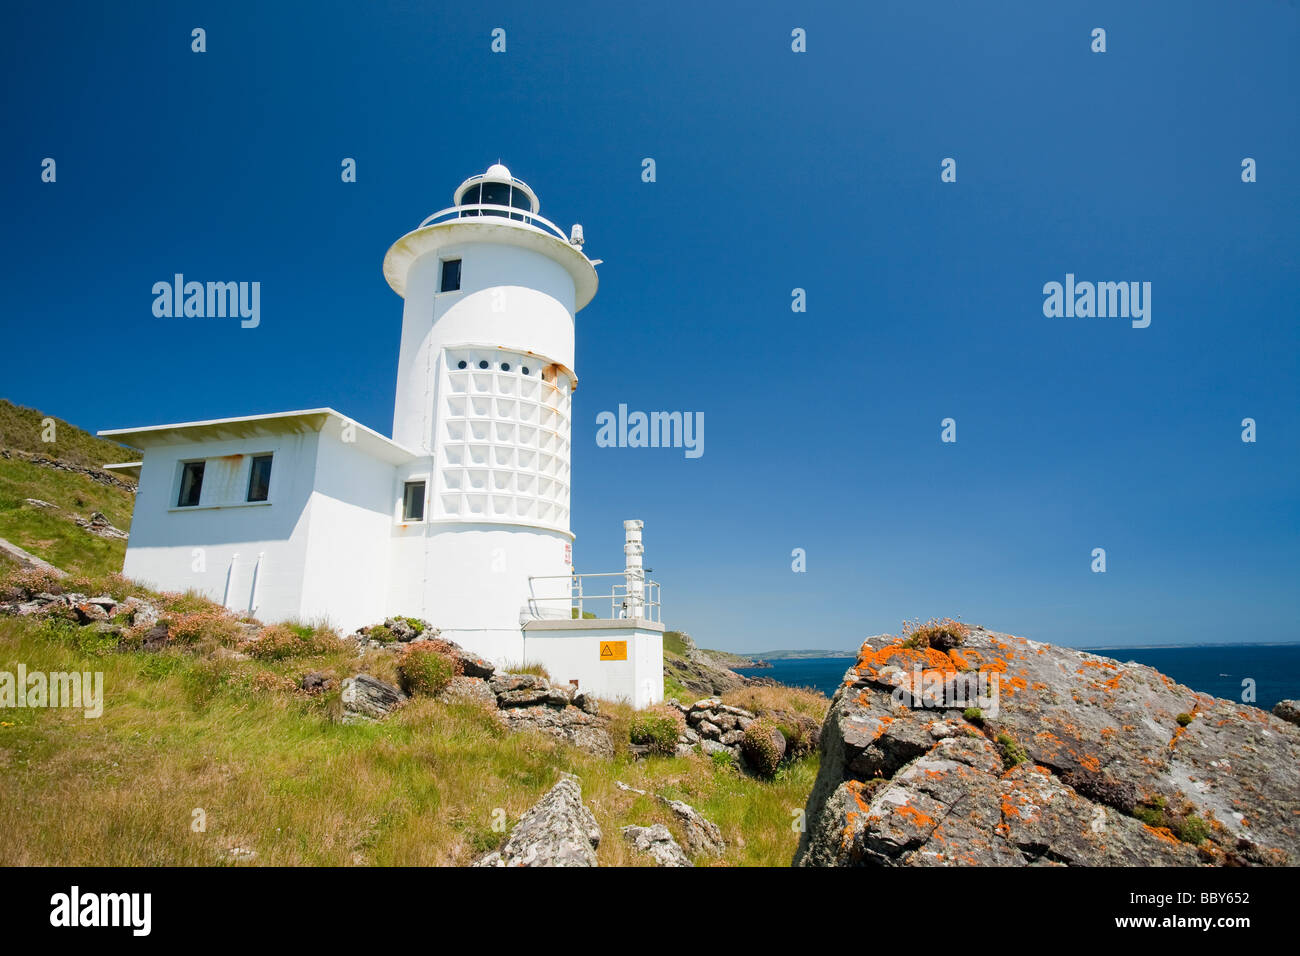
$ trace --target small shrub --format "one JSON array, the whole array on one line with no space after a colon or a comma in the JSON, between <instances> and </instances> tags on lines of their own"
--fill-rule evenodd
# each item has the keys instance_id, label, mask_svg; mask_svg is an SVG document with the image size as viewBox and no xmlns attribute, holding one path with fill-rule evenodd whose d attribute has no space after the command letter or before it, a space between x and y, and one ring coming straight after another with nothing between
<instances>
[{"instance_id":1,"label":"small shrub","mask_svg":"<svg viewBox=\"0 0 1300 956\"><path fill-rule=\"evenodd\" d=\"M652 753L670 755L675 753L678 738L686 726L680 713L673 708L655 707L633 715L629 725L629 739L632 744L647 745Z\"/></svg>"},{"instance_id":2,"label":"small shrub","mask_svg":"<svg viewBox=\"0 0 1300 956\"><path fill-rule=\"evenodd\" d=\"M193 644L205 639L210 639L220 644L234 644L243 633L236 622L223 611L215 608L208 608L190 612L169 614L164 618L168 627L169 640L182 644Z\"/></svg>"},{"instance_id":3,"label":"small shrub","mask_svg":"<svg viewBox=\"0 0 1300 956\"><path fill-rule=\"evenodd\" d=\"M328 653L339 648L339 643L332 632L309 630L305 637L292 627L284 624L278 624L263 629L255 640L242 645L242 649L251 656L260 660L281 660L294 657L311 656Z\"/></svg>"},{"instance_id":4,"label":"small shrub","mask_svg":"<svg viewBox=\"0 0 1300 956\"><path fill-rule=\"evenodd\" d=\"M1185 804L1182 810L1171 808L1163 796L1156 796L1143 801L1133 808L1132 815L1142 822L1155 829L1167 829L1180 841L1193 845L1198 845L1206 840L1210 833L1209 824L1201 818L1189 812L1190 806Z\"/></svg>"},{"instance_id":5,"label":"small shrub","mask_svg":"<svg viewBox=\"0 0 1300 956\"><path fill-rule=\"evenodd\" d=\"M393 643L397 638L390 629L384 625L378 625L367 629L366 636L371 640L384 644Z\"/></svg>"},{"instance_id":6,"label":"small shrub","mask_svg":"<svg viewBox=\"0 0 1300 956\"><path fill-rule=\"evenodd\" d=\"M734 770L736 766L735 759L732 753L728 750L715 751L711 755L711 760L715 768L721 770Z\"/></svg>"},{"instance_id":7,"label":"small shrub","mask_svg":"<svg viewBox=\"0 0 1300 956\"><path fill-rule=\"evenodd\" d=\"M768 777L774 777L785 751L780 748L773 736L780 732L774 721L765 717L754 720L744 732L742 746L746 756L759 774Z\"/></svg>"},{"instance_id":8,"label":"small shrub","mask_svg":"<svg viewBox=\"0 0 1300 956\"><path fill-rule=\"evenodd\" d=\"M929 647L946 652L962 644L969 634L969 626L948 617L941 620L935 618L925 623L917 622L903 622L904 646L917 649Z\"/></svg>"},{"instance_id":9,"label":"small shrub","mask_svg":"<svg viewBox=\"0 0 1300 956\"><path fill-rule=\"evenodd\" d=\"M1177 824L1174 829L1175 835L1182 841L1189 844L1198 845L1208 838L1210 830L1208 824L1202 819L1194 815L1189 815Z\"/></svg>"},{"instance_id":10,"label":"small shrub","mask_svg":"<svg viewBox=\"0 0 1300 956\"><path fill-rule=\"evenodd\" d=\"M1193 715L1189 713L1180 713L1176 716L1176 720L1179 725L1186 728L1194 719Z\"/></svg>"},{"instance_id":11,"label":"small shrub","mask_svg":"<svg viewBox=\"0 0 1300 956\"><path fill-rule=\"evenodd\" d=\"M175 592L165 592L159 595L164 616L173 615L180 615L203 611L225 613L225 609L220 605L192 589L183 593Z\"/></svg>"},{"instance_id":12,"label":"small shrub","mask_svg":"<svg viewBox=\"0 0 1300 956\"><path fill-rule=\"evenodd\" d=\"M417 637L425 632L427 624L422 620L417 618L406 616L398 616L393 619L402 621L408 624L414 630Z\"/></svg>"},{"instance_id":13,"label":"small shrub","mask_svg":"<svg viewBox=\"0 0 1300 956\"><path fill-rule=\"evenodd\" d=\"M1000 747L1004 763L1007 768L1013 767L1025 762L1029 759L1026 750L1012 737L1004 732L997 735L996 742Z\"/></svg>"},{"instance_id":14,"label":"small shrub","mask_svg":"<svg viewBox=\"0 0 1300 956\"><path fill-rule=\"evenodd\" d=\"M35 569L23 568L9 575L0 591L0 595L4 600L13 601L26 600L39 593L45 592L60 594L63 590L61 579L51 572Z\"/></svg>"},{"instance_id":15,"label":"small shrub","mask_svg":"<svg viewBox=\"0 0 1300 956\"><path fill-rule=\"evenodd\" d=\"M984 726L984 717L981 709L977 707L965 708L963 712L964 719L978 727Z\"/></svg>"},{"instance_id":16,"label":"small shrub","mask_svg":"<svg viewBox=\"0 0 1300 956\"><path fill-rule=\"evenodd\" d=\"M457 674L459 667L458 661L428 641L414 641L407 646L398 665L398 672L402 689L412 695L435 696L446 688Z\"/></svg>"},{"instance_id":17,"label":"small shrub","mask_svg":"<svg viewBox=\"0 0 1300 956\"><path fill-rule=\"evenodd\" d=\"M1166 826L1166 814L1167 804L1164 796L1156 796L1140 802L1133 810L1133 816L1145 824L1157 828Z\"/></svg>"}]
</instances>

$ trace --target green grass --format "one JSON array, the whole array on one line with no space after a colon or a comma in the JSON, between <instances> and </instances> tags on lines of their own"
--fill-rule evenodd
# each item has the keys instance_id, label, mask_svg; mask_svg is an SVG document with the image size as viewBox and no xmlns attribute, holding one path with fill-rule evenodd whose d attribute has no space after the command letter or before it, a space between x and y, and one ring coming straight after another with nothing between
<instances>
[{"instance_id":1,"label":"green grass","mask_svg":"<svg viewBox=\"0 0 1300 956\"><path fill-rule=\"evenodd\" d=\"M67 633L26 620L0 619L0 669L13 669L20 660L31 670L95 670L104 672L104 713L98 720L61 710L5 710L0 735L0 865L206 865L228 860L231 847L252 848L258 865L463 864L503 842L505 835L492 830L493 812L501 807L512 825L566 770L581 777L585 799L605 833L599 852L602 865L646 865L618 836L621 825L664 823L681 839L680 826L659 801L616 789L615 781L685 801L719 825L729 845L723 864L788 866L799 836L791 829L792 811L802 808L817 771L815 756L792 765L772 783L756 781L700 755L639 760L594 758L546 735L507 732L490 713L471 705L416 699L382 723L346 725L336 722L337 700L328 695L311 698L294 689L298 676L309 670L354 672L356 657L350 652L289 661L243 661L186 654L102 653L76 646ZM190 828L197 808L207 817L204 833Z\"/></svg>"},{"instance_id":2,"label":"green grass","mask_svg":"<svg viewBox=\"0 0 1300 956\"><path fill-rule=\"evenodd\" d=\"M23 499L30 498L46 501L87 518L92 511L101 511L117 527L129 531L134 496L124 489L101 484L83 475L51 469L16 459L0 459L0 536L67 571L90 574L101 574L121 570L127 541L98 537L78 527L68 515L26 505Z\"/></svg>"},{"instance_id":3,"label":"green grass","mask_svg":"<svg viewBox=\"0 0 1300 956\"><path fill-rule=\"evenodd\" d=\"M499 808L512 824L553 785L561 771L575 773L605 835L598 854L602 865L649 865L620 839L620 826L663 822L682 840L680 826L661 802L616 788L616 782L688 802L719 825L729 843L721 864L788 866L797 844L793 813L803 807L818 769L815 755L784 766L771 783L745 777L731 763L698 754L633 760L626 754L631 708L605 702L618 757L605 761L543 734L507 732L494 715L472 704L444 704L428 698L413 700L382 723L343 725L339 689L311 697L297 689L303 673L319 671L336 681L363 670L392 683L398 680L394 654L370 650L360 660L352 649L268 659L235 659L214 635L200 635L187 646L160 653L120 652L113 638L61 622L0 618L0 670L88 670L104 672L104 715L97 720L55 709L0 710L0 865L209 865L228 861L235 846L256 850L256 865L465 864L505 841L492 825ZM158 596L119 578L126 542L91 536L65 516L23 506L24 498L39 498L86 517L97 510L126 531L134 501L129 491L26 462L0 459L0 535L74 575L66 586L91 593L138 594L199 628L214 604L194 594ZM140 456L60 422L54 445L40 442L41 413L0 400L0 444L94 467ZM686 657L681 633L667 632L665 655ZM292 621L287 632L310 645L318 628ZM665 690L687 702L695 697L668 679ZM9 578L17 565L0 555L0 578ZM192 826L198 809L207 821L201 833ZM817 701L793 709L818 711Z\"/></svg>"},{"instance_id":4,"label":"green grass","mask_svg":"<svg viewBox=\"0 0 1300 956\"><path fill-rule=\"evenodd\" d=\"M682 633L677 631L665 631L663 635L663 651L665 656L674 656L680 658L687 658L687 653L686 645L682 638Z\"/></svg>"},{"instance_id":5,"label":"green grass","mask_svg":"<svg viewBox=\"0 0 1300 956\"><path fill-rule=\"evenodd\" d=\"M105 464L139 460L139 450L101 439L60 419L54 419L53 443L44 441L49 432L43 421L48 417L45 413L0 399L0 447L21 450L67 461L84 466L99 468Z\"/></svg>"}]
</instances>

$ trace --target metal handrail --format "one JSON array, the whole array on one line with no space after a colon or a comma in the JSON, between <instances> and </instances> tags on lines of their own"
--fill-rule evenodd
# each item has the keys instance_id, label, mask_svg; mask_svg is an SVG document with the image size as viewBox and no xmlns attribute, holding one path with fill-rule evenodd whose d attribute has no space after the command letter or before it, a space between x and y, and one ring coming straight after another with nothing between
<instances>
[{"instance_id":1,"label":"metal handrail","mask_svg":"<svg viewBox=\"0 0 1300 956\"><path fill-rule=\"evenodd\" d=\"M529 602L530 611L539 618L537 605L546 602L568 602L571 611L577 609L577 619L582 619L585 601L610 601L610 619L626 619L628 584L611 584L610 593L586 594L583 584L583 578L617 577L626 579L626 572L604 572L582 573L574 572L568 575L551 575L529 576L530 589ZM642 615L631 620L645 620L656 623L661 623L661 588L659 583L645 578L643 582ZM554 580L565 579L570 580L570 592L569 596L539 597L533 592L533 582L539 580ZM622 617L618 613L620 609L625 612Z\"/></svg>"},{"instance_id":2,"label":"metal handrail","mask_svg":"<svg viewBox=\"0 0 1300 956\"><path fill-rule=\"evenodd\" d=\"M551 221L537 214L514 207L494 204L469 204L465 205L449 207L434 213L421 222L417 229L447 221L465 218L482 218L478 216L465 216L466 211L487 211L492 218L503 218L515 224L533 228L542 233L547 233L568 243L570 242L568 235Z\"/></svg>"}]
</instances>

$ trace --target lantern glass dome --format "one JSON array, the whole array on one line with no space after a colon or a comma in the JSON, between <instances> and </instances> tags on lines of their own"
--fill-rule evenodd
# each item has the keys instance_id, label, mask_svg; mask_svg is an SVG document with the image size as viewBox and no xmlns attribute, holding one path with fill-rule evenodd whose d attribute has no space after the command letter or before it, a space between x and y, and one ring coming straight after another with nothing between
<instances>
[{"instance_id":1,"label":"lantern glass dome","mask_svg":"<svg viewBox=\"0 0 1300 956\"><path fill-rule=\"evenodd\" d=\"M496 216L525 221L527 214L539 212L539 203L535 193L522 181L514 178L506 167L498 163L493 165L483 174L468 178L454 193L454 204L461 209L460 216ZM504 207L500 208L477 208L473 207Z\"/></svg>"}]
</instances>

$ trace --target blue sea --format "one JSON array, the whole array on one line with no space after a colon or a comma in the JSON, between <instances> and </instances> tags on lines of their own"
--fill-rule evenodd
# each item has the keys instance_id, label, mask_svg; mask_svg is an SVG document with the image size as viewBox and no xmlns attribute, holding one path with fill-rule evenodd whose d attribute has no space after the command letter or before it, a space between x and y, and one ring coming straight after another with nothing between
<instances>
[{"instance_id":1,"label":"blue sea","mask_svg":"<svg viewBox=\"0 0 1300 956\"><path fill-rule=\"evenodd\" d=\"M1122 662L1133 661L1151 666L1192 689L1241 703L1244 679L1255 680L1255 705L1267 710L1280 700L1300 698L1300 644L1278 646L1223 645L1165 648L1084 649ZM854 663L852 658L812 658L795 660L775 659L770 668L736 668L737 672L750 677L769 677L785 685L812 687L830 696L835 692L845 672Z\"/></svg>"}]
</instances>

